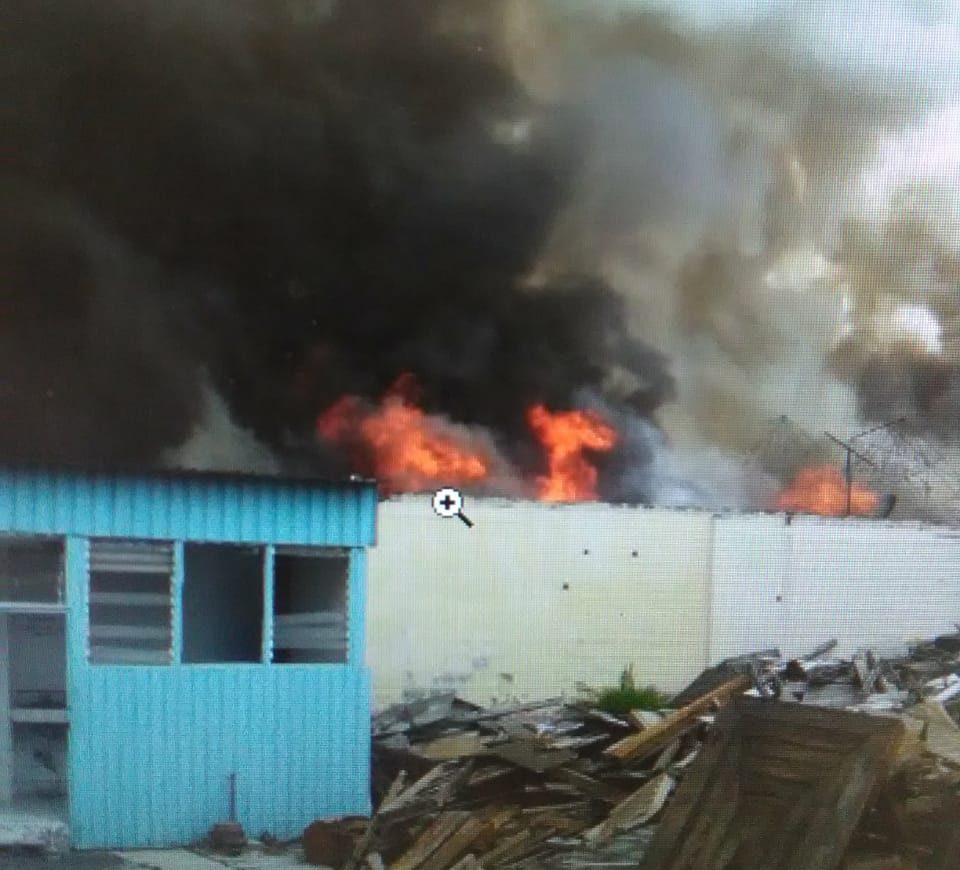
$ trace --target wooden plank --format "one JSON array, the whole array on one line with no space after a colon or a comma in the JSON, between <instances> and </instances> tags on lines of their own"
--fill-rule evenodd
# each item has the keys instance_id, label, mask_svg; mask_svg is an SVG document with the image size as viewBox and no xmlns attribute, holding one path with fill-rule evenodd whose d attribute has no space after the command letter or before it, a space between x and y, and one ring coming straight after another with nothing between
<instances>
[{"instance_id":1,"label":"wooden plank","mask_svg":"<svg viewBox=\"0 0 960 870\"><path fill-rule=\"evenodd\" d=\"M721 703L746 691L754 684L748 676L740 676L726 682L717 688L679 710L665 717L661 723L630 735L614 744L604 752L621 761L648 755L658 751L677 737L681 731L691 726L698 715L708 710L715 704Z\"/></svg>"},{"instance_id":2,"label":"wooden plank","mask_svg":"<svg viewBox=\"0 0 960 870\"><path fill-rule=\"evenodd\" d=\"M362 834L356 842L351 856L344 866L344 870L354 870L367 852L380 830L381 819L384 808L396 803L406 784L407 774L405 770L401 770L389 787L380 805L368 821ZM368 865L371 856L367 856Z\"/></svg>"},{"instance_id":3,"label":"wooden plank","mask_svg":"<svg viewBox=\"0 0 960 870\"><path fill-rule=\"evenodd\" d=\"M378 810L389 805L398 798L406 786L407 779L408 775L406 770L401 770L388 788Z\"/></svg>"},{"instance_id":4,"label":"wooden plank","mask_svg":"<svg viewBox=\"0 0 960 870\"><path fill-rule=\"evenodd\" d=\"M411 847L400 857L390 865L392 870L415 870L443 844L469 817L468 813L451 811L442 814L422 832Z\"/></svg>"},{"instance_id":5,"label":"wooden plank","mask_svg":"<svg viewBox=\"0 0 960 870\"><path fill-rule=\"evenodd\" d=\"M790 848L793 858L790 870L829 870L840 864L854 830L873 792L881 773L881 763L890 748L882 736L870 739L837 773L829 788L816 797L817 806L812 817L805 821L805 833L797 848Z\"/></svg>"},{"instance_id":6,"label":"wooden plank","mask_svg":"<svg viewBox=\"0 0 960 870\"><path fill-rule=\"evenodd\" d=\"M722 857L732 848L736 849L739 833L730 830L739 802L739 783L738 774L741 746L740 742L734 734L703 788L698 793L694 812L688 814L678 842L673 846L676 851L673 866L681 870L710 870L719 863L717 853Z\"/></svg>"},{"instance_id":7,"label":"wooden plank","mask_svg":"<svg viewBox=\"0 0 960 870\"><path fill-rule=\"evenodd\" d=\"M464 732L437 738L429 742L416 744L411 747L411 751L418 756L432 760L443 761L466 757L486 754L488 750L488 738L484 738L473 732Z\"/></svg>"},{"instance_id":8,"label":"wooden plank","mask_svg":"<svg viewBox=\"0 0 960 870\"><path fill-rule=\"evenodd\" d=\"M663 773L643 785L613 808L605 821L587 832L584 836L587 841L597 843L607 841L616 833L644 824L656 815L663 807L674 785L672 778Z\"/></svg>"},{"instance_id":9,"label":"wooden plank","mask_svg":"<svg viewBox=\"0 0 960 870\"><path fill-rule=\"evenodd\" d=\"M573 785L579 792L601 801L612 803L616 801L616 791L603 783L587 775L566 767L560 767L551 770L551 776Z\"/></svg>"},{"instance_id":10,"label":"wooden plank","mask_svg":"<svg viewBox=\"0 0 960 870\"><path fill-rule=\"evenodd\" d=\"M448 763L442 763L434 767L403 791L389 801L384 801L379 810L380 815L396 812L412 803L415 799L428 789L439 782L446 775L452 773L452 766Z\"/></svg>"},{"instance_id":11,"label":"wooden plank","mask_svg":"<svg viewBox=\"0 0 960 870\"><path fill-rule=\"evenodd\" d=\"M476 757L471 757L465 763L460 765L458 770L449 778L440 785L437 796L437 804L440 809L444 808L456 795L459 790L471 777L475 768L476 762Z\"/></svg>"},{"instance_id":12,"label":"wooden plank","mask_svg":"<svg viewBox=\"0 0 960 870\"><path fill-rule=\"evenodd\" d=\"M545 748L540 746L533 740L513 740L508 743L490 747L490 753L510 763L536 773L542 773L565 764L575 759L576 755L569 750Z\"/></svg>"},{"instance_id":13,"label":"wooden plank","mask_svg":"<svg viewBox=\"0 0 960 870\"><path fill-rule=\"evenodd\" d=\"M720 724L718 740L702 748L697 760L684 778L658 828L653 840L640 865L646 868L680 868L689 862L689 853L696 845L693 839L698 821L701 826L715 822L725 828L732 817L737 803L739 784L736 775L740 748L734 725L740 720L739 714L733 714ZM708 804L714 794L727 796L726 802L720 804L717 814L701 812L702 805Z\"/></svg>"},{"instance_id":14,"label":"wooden plank","mask_svg":"<svg viewBox=\"0 0 960 870\"><path fill-rule=\"evenodd\" d=\"M928 865L929 870L956 870L960 865L960 826L956 823L960 815L960 795L953 795L947 800L943 816L942 836Z\"/></svg>"},{"instance_id":15,"label":"wooden plank","mask_svg":"<svg viewBox=\"0 0 960 870\"><path fill-rule=\"evenodd\" d=\"M821 746L844 745L852 748L859 744L858 737L869 737L881 733L899 734L903 727L896 718L875 716L800 704L764 703L748 697L737 701L744 714L744 734L753 737L766 734L785 742L800 742L809 746L815 738Z\"/></svg>"},{"instance_id":16,"label":"wooden plank","mask_svg":"<svg viewBox=\"0 0 960 870\"><path fill-rule=\"evenodd\" d=\"M705 746L667 808L641 866L649 870L719 870L726 867L749 867L753 870L832 870L839 866L855 828L890 763L904 729L898 720L847 712L741 699L717 717L718 738ZM792 744L782 762L770 751L777 734ZM839 755L824 746L831 734L845 751ZM806 738L812 741L805 759L799 747ZM753 736L759 731L765 738L758 743Z\"/></svg>"},{"instance_id":17,"label":"wooden plank","mask_svg":"<svg viewBox=\"0 0 960 870\"><path fill-rule=\"evenodd\" d=\"M648 728L657 726L662 722L663 716L657 712L645 710L630 710L627 715L628 721L638 730L644 730Z\"/></svg>"},{"instance_id":18,"label":"wooden plank","mask_svg":"<svg viewBox=\"0 0 960 870\"><path fill-rule=\"evenodd\" d=\"M924 727L921 738L921 745L926 751L954 764L960 765L960 729L941 704L932 700L927 700L910 708L909 715L924 722Z\"/></svg>"},{"instance_id":19,"label":"wooden plank","mask_svg":"<svg viewBox=\"0 0 960 870\"><path fill-rule=\"evenodd\" d=\"M455 833L451 836L421 865L420 870L446 870L463 856L479 837L484 827L484 821L476 815L465 821Z\"/></svg>"},{"instance_id":20,"label":"wooden plank","mask_svg":"<svg viewBox=\"0 0 960 870\"><path fill-rule=\"evenodd\" d=\"M486 852L495 846L502 830L516 818L522 812L516 807L506 807L489 811L485 816L484 826L475 841L473 851L478 854Z\"/></svg>"},{"instance_id":21,"label":"wooden plank","mask_svg":"<svg viewBox=\"0 0 960 870\"><path fill-rule=\"evenodd\" d=\"M521 857L527 850L533 848L536 844L533 832L528 829L524 829L504 839L490 851L480 856L481 863L489 867L495 867L499 864Z\"/></svg>"}]
</instances>

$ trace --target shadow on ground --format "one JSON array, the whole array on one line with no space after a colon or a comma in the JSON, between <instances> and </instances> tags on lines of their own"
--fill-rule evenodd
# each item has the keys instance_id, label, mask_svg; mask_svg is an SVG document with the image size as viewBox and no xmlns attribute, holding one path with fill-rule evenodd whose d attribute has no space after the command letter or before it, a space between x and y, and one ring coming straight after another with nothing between
<instances>
[{"instance_id":1,"label":"shadow on ground","mask_svg":"<svg viewBox=\"0 0 960 870\"><path fill-rule=\"evenodd\" d=\"M118 856L107 852L70 852L56 856L48 856L36 850L16 849L1 849L0 854L0 870L111 870L130 866Z\"/></svg>"}]
</instances>

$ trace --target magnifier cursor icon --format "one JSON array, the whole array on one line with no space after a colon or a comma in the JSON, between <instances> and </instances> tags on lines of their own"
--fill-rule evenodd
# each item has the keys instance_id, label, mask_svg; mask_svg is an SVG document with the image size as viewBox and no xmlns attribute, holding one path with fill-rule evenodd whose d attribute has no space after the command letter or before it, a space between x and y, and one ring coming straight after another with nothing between
<instances>
[{"instance_id":1,"label":"magnifier cursor icon","mask_svg":"<svg viewBox=\"0 0 960 870\"><path fill-rule=\"evenodd\" d=\"M436 491L433 497L432 506L437 515L443 518L458 517L468 528L472 528L474 523L466 517L462 510L463 504L463 497L457 489L451 488L443 488Z\"/></svg>"}]
</instances>

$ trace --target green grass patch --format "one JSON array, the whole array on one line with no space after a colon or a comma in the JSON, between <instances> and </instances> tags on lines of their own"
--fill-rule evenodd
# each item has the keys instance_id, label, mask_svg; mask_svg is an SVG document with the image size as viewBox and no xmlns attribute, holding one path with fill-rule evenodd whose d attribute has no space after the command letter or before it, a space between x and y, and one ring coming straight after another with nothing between
<instances>
[{"instance_id":1,"label":"green grass patch","mask_svg":"<svg viewBox=\"0 0 960 870\"><path fill-rule=\"evenodd\" d=\"M644 710L657 711L664 707L668 701L668 697L660 693L654 686L640 687L625 686L621 687L603 689L598 693L595 704L598 709L613 714L623 714L633 710Z\"/></svg>"}]
</instances>

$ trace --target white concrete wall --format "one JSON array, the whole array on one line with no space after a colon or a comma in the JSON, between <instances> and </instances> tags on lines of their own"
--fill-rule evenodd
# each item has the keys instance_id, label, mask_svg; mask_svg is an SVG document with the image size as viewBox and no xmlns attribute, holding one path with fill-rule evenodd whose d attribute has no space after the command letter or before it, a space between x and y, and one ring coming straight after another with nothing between
<instances>
[{"instance_id":1,"label":"white concrete wall","mask_svg":"<svg viewBox=\"0 0 960 870\"><path fill-rule=\"evenodd\" d=\"M784 517L780 515L729 514L714 518L714 547L711 571L711 605L709 661L714 662L730 656L779 646L783 632L783 592L791 571L790 541Z\"/></svg>"},{"instance_id":2,"label":"white concrete wall","mask_svg":"<svg viewBox=\"0 0 960 870\"><path fill-rule=\"evenodd\" d=\"M707 614L712 517L708 514L590 504L560 507L526 502L469 499L464 511L476 525L470 530L457 519L441 519L434 514L428 497L410 496L380 504L377 546L370 552L368 578L368 659L374 674L374 700L378 705L397 701L406 693L455 689L464 698L487 705L493 700L540 698L572 690L578 680L594 685L615 683L624 667L634 662L637 679L677 689L700 670L708 655Z\"/></svg>"},{"instance_id":3,"label":"white concrete wall","mask_svg":"<svg viewBox=\"0 0 960 870\"><path fill-rule=\"evenodd\" d=\"M712 660L764 646L778 646L785 655L799 654L834 636L838 639L837 654L848 655L863 645L892 650L906 642L954 630L960 619L960 538L950 530L916 524L802 517L731 515L716 519L711 644Z\"/></svg>"},{"instance_id":4,"label":"white concrete wall","mask_svg":"<svg viewBox=\"0 0 960 870\"><path fill-rule=\"evenodd\" d=\"M593 685L614 683L625 666L633 661L637 678L670 690L680 688L704 667L726 656L777 646L786 654L798 654L833 636L839 638L839 653L847 655L860 646L884 647L949 631L960 621L960 535L947 529L902 523L772 515L720 514L591 504L566 506L496 500L468 500L465 510L475 527L435 516L428 497L410 496L380 504L378 541L369 558L368 660L373 671L375 704L382 705L424 692L455 689L464 698L488 705L493 700L541 698L574 690L577 680Z\"/></svg>"}]
</instances>

